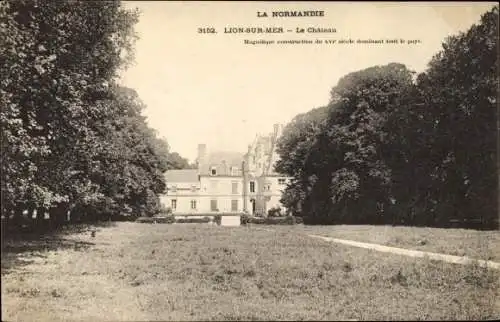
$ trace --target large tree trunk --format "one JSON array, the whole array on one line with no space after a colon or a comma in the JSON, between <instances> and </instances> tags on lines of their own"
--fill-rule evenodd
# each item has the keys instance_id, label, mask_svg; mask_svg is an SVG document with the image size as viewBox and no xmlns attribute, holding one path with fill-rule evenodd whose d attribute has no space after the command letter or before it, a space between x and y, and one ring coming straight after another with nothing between
<instances>
[{"instance_id":1,"label":"large tree trunk","mask_svg":"<svg viewBox=\"0 0 500 322\"><path fill-rule=\"evenodd\" d=\"M51 208L50 213L50 218L51 224L53 228L58 228L60 227L65 223L67 214L68 206L66 203L60 203L55 206L55 207Z\"/></svg>"},{"instance_id":2,"label":"large tree trunk","mask_svg":"<svg viewBox=\"0 0 500 322\"><path fill-rule=\"evenodd\" d=\"M19 229L21 227L22 221L23 211L24 205L19 205L21 206L16 206L13 211L13 217L11 222L15 229Z\"/></svg>"},{"instance_id":3,"label":"large tree trunk","mask_svg":"<svg viewBox=\"0 0 500 322\"><path fill-rule=\"evenodd\" d=\"M38 207L36 210L36 217L35 221L36 229L40 231L41 231L45 230L47 225L46 226L45 216L46 208L42 207Z\"/></svg>"},{"instance_id":4,"label":"large tree trunk","mask_svg":"<svg viewBox=\"0 0 500 322\"><path fill-rule=\"evenodd\" d=\"M10 208L3 208L2 211L2 216L4 216L4 218L2 221L2 233L3 233L7 232L10 228L10 226L9 226L11 222L10 218L12 211Z\"/></svg>"}]
</instances>

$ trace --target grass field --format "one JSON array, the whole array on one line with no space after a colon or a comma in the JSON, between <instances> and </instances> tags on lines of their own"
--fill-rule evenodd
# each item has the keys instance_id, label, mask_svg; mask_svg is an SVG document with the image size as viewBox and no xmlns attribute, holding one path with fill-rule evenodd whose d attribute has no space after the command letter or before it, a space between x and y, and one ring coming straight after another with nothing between
<instances>
[{"instance_id":1,"label":"grass field","mask_svg":"<svg viewBox=\"0 0 500 322\"><path fill-rule=\"evenodd\" d=\"M379 244L389 246L432 252L441 253L458 256L466 256L477 259L491 260L500 262L500 231L482 231L463 229L446 229L414 227L373 226L361 225L311 226L297 225L295 226L281 226L276 228L281 230L295 233L316 234L336 238Z\"/></svg>"},{"instance_id":2,"label":"grass field","mask_svg":"<svg viewBox=\"0 0 500 322\"><path fill-rule=\"evenodd\" d=\"M499 272L478 267L457 265L383 253L325 242L307 237L302 232L324 234L333 227L266 227L277 231L265 231L250 227L222 227L199 224L159 225L120 223L113 227L99 229L94 239L87 233L74 234L31 243L23 248L17 242L5 243L6 251L2 253L2 320L17 321L97 320L342 320L350 319L365 320L465 319L476 320L500 317L499 288Z\"/></svg>"}]
</instances>

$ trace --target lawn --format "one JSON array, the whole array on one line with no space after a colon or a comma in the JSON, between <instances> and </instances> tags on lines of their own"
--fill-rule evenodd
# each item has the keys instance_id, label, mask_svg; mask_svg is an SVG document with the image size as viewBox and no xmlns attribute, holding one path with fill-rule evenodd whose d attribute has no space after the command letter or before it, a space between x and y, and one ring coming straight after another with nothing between
<instances>
[{"instance_id":1,"label":"lawn","mask_svg":"<svg viewBox=\"0 0 500 322\"><path fill-rule=\"evenodd\" d=\"M466 319L471 320L490 319L500 316L500 305L498 300L499 272L476 267L450 264L383 253L316 240L290 229L271 231L260 230L255 227L222 227L200 224L156 225L133 223L118 223L115 227L99 228L94 239L88 232L58 237L58 248L51 248L51 240L44 241L42 247L32 244L20 250L15 243L5 243L8 248L2 255L2 319L12 321L102 320L342 320L350 319L365 320Z\"/></svg>"},{"instance_id":2,"label":"lawn","mask_svg":"<svg viewBox=\"0 0 500 322\"><path fill-rule=\"evenodd\" d=\"M276 226L278 230L297 233L314 234L336 238L379 244L388 246L460 256L466 256L477 259L491 260L500 262L500 231L481 231L465 229L447 229L415 227L403 227L356 225L314 226L297 225L293 226L280 227Z\"/></svg>"}]
</instances>

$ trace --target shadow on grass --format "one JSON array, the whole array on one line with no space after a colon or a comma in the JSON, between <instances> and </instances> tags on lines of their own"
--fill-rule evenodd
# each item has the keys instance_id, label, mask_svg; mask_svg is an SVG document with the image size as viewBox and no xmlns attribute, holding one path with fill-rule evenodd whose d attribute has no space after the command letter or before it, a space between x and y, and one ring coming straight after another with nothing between
<instances>
[{"instance_id":1,"label":"shadow on grass","mask_svg":"<svg viewBox=\"0 0 500 322\"><path fill-rule=\"evenodd\" d=\"M92 240L91 232L103 228L115 226L115 222L102 222L89 224L84 223L70 224L56 228L50 228L46 226L42 228L25 230L17 229L2 229L1 260L1 271L2 275L11 273L18 268L32 263L38 258L46 258L46 252L51 251L69 249L77 251L84 251L96 244ZM88 241L79 240L75 235L88 232L89 236Z\"/></svg>"}]
</instances>

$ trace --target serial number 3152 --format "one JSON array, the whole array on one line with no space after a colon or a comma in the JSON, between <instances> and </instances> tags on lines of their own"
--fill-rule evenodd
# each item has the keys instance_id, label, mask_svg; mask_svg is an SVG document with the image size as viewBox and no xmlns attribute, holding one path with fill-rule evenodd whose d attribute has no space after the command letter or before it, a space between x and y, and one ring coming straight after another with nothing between
<instances>
[{"instance_id":1,"label":"serial number 3152","mask_svg":"<svg viewBox=\"0 0 500 322\"><path fill-rule=\"evenodd\" d=\"M210 27L206 27L204 28L200 28L196 29L199 30L196 32L201 33L214 33L215 35L216 31L215 28Z\"/></svg>"}]
</instances>

